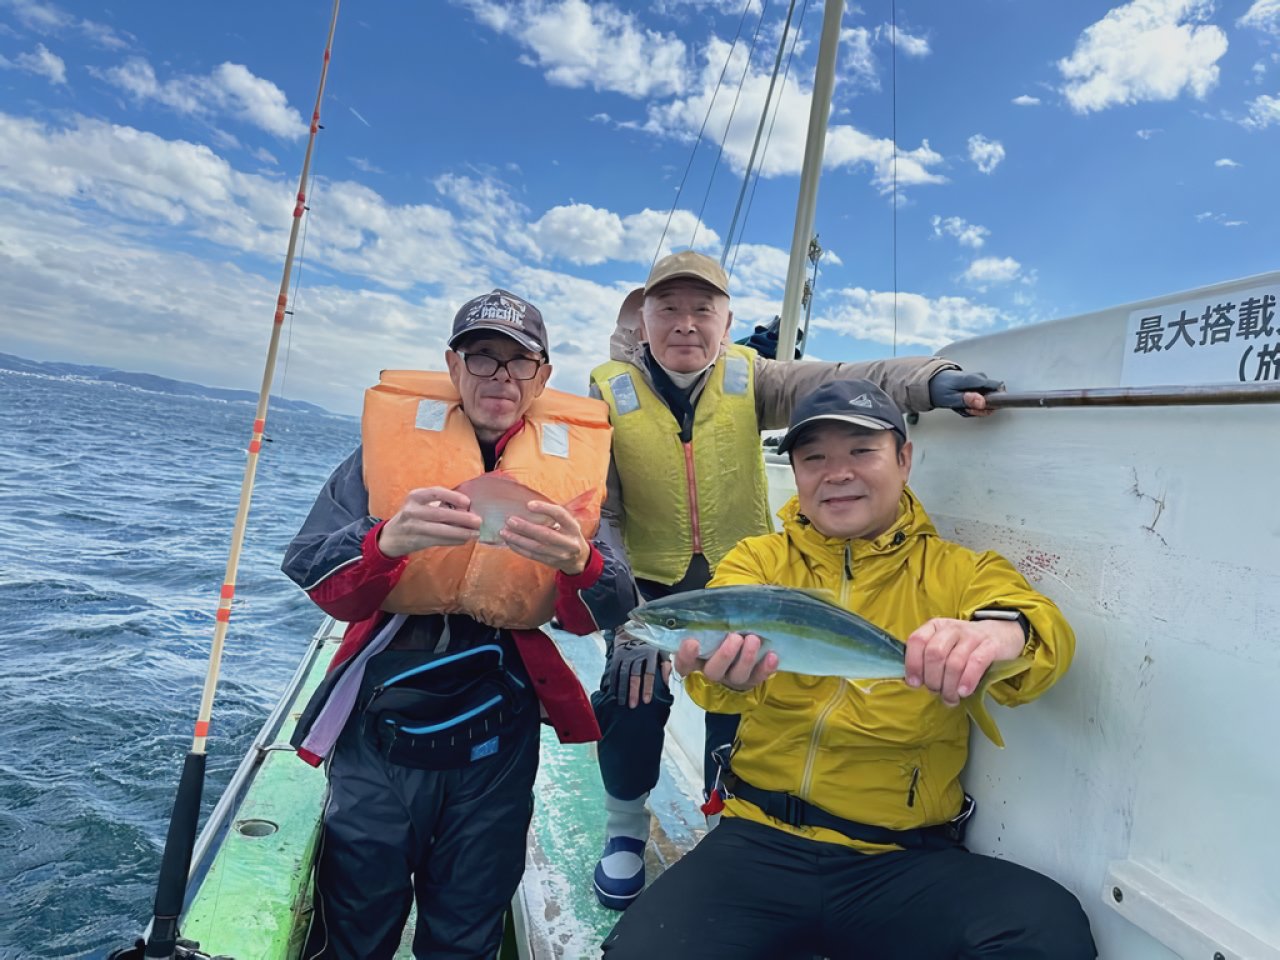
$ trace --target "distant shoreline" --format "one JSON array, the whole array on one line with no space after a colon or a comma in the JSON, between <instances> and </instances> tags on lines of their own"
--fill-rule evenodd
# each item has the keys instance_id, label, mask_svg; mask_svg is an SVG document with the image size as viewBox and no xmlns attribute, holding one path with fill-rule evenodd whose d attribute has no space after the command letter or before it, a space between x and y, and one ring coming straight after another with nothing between
<instances>
[{"instance_id":1,"label":"distant shoreline","mask_svg":"<svg viewBox=\"0 0 1280 960\"><path fill-rule=\"evenodd\" d=\"M93 381L117 383L153 392L177 396L193 397L226 401L256 403L259 395L249 390L214 387L146 373L124 371L109 367L52 361L46 362L32 360L0 352L0 372L28 373L59 377L73 376ZM350 418L307 401L286 398L272 397L271 406L278 410L315 413L327 416Z\"/></svg>"}]
</instances>

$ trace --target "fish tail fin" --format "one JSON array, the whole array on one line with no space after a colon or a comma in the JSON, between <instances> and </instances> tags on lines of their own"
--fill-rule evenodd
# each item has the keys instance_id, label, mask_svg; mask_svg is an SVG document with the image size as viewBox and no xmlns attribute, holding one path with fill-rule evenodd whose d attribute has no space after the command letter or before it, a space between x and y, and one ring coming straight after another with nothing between
<instances>
[{"instance_id":1,"label":"fish tail fin","mask_svg":"<svg viewBox=\"0 0 1280 960\"><path fill-rule=\"evenodd\" d=\"M563 504L564 508L568 510L580 524L590 519L594 513L592 506L597 493L596 489L590 488Z\"/></svg>"},{"instance_id":2,"label":"fish tail fin","mask_svg":"<svg viewBox=\"0 0 1280 960\"><path fill-rule=\"evenodd\" d=\"M983 734L995 745L1001 748L1005 746L1003 738L995 721L986 707L985 699L992 685L1020 674L1029 669L1031 665L1029 659L1020 658L995 663L990 666L976 690L964 700L966 711Z\"/></svg>"}]
</instances>

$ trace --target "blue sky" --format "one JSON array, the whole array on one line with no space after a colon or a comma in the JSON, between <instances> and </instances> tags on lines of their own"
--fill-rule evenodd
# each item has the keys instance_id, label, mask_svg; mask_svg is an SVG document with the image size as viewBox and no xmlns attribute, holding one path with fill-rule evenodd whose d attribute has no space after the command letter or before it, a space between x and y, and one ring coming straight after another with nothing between
<instances>
[{"instance_id":1,"label":"blue sky","mask_svg":"<svg viewBox=\"0 0 1280 960\"><path fill-rule=\"evenodd\" d=\"M955 339L1276 269L1276 153L1280 140L1280 0L1137 0L1127 3L1000 0L898 5L895 46L890 1L848 6L816 226L826 250L813 315L812 353L827 359L930 352ZM551 330L557 387L579 391L604 350L623 294L644 279L690 156L693 165L664 246L721 254L787 4L744 0L345 2L340 15L315 164L302 279L277 381L287 394L351 413L381 367L437 366L452 313L465 298L501 284L542 306ZM107 364L230 386L258 386L330 6L320 0L203 4L0 1L0 350L34 357ZM734 309L742 333L780 309L822 8L808 7L733 273ZM739 100L714 180L710 176L735 95ZM898 190L892 186L895 72ZM894 324L894 211L897 215L897 330ZM690 153L710 103L707 142Z\"/></svg>"}]
</instances>

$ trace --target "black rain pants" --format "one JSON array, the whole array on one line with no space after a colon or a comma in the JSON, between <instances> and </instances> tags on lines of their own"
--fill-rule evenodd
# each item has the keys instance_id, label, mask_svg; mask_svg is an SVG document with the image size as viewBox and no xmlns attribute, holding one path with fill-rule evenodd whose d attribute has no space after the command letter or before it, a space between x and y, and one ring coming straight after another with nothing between
<instances>
[{"instance_id":1,"label":"black rain pants","mask_svg":"<svg viewBox=\"0 0 1280 960\"><path fill-rule=\"evenodd\" d=\"M508 746L496 754L457 770L427 771L394 765L385 760L361 733L361 716L353 716L337 744L329 769L329 790L315 875L315 910L303 957L339 960L377 960L394 957L414 898L418 912L412 950L417 960L486 960L495 956L502 940L503 918L523 874L539 751L538 711L535 704L522 711L523 722Z\"/></svg>"},{"instance_id":2,"label":"black rain pants","mask_svg":"<svg viewBox=\"0 0 1280 960\"><path fill-rule=\"evenodd\" d=\"M970 853L961 847L867 855L843 846L800 838L758 823L728 816L688 854L661 875L628 909L603 944L605 960L704 960L708 957L759 960L821 956L833 960L964 960L999 957L1003 960L1091 960L1097 955L1086 916L1075 896L1051 879L1011 862Z\"/></svg>"}]
</instances>

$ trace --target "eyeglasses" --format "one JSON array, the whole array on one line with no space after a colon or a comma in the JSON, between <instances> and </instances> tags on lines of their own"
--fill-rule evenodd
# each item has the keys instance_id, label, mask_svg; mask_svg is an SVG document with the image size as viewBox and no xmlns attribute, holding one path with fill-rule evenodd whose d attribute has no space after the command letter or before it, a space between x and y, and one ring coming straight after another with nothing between
<instances>
[{"instance_id":1,"label":"eyeglasses","mask_svg":"<svg viewBox=\"0 0 1280 960\"><path fill-rule=\"evenodd\" d=\"M505 368L511 380L522 381L533 379L543 364L542 359L519 356L504 361L483 353L461 353L468 372L477 377L486 378L493 378L501 368Z\"/></svg>"}]
</instances>

